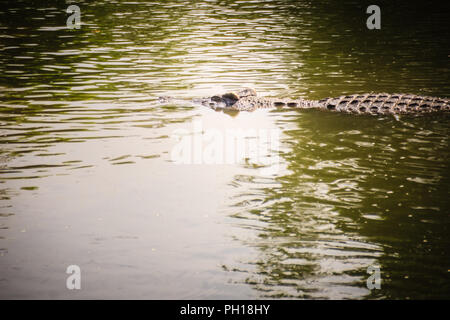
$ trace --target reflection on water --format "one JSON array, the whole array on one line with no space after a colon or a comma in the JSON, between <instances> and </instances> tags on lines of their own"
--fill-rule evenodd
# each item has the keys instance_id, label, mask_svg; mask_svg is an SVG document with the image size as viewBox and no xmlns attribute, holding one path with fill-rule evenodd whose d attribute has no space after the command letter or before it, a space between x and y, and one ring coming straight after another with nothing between
<instances>
[{"instance_id":1,"label":"reflection on water","mask_svg":"<svg viewBox=\"0 0 450 320\"><path fill-rule=\"evenodd\" d=\"M252 176L234 177L239 191L235 198L236 216L246 220L245 226L256 231L256 237L247 242L261 249L261 254L255 261L248 280L267 297L342 298L365 296L395 298L442 296L448 295L448 261L449 249L448 230L450 201L448 195L449 172L448 167L449 151L448 124L437 121L417 121L402 123L391 120L355 119L349 116L309 113L278 120L287 130L283 142L286 146L285 160L289 172L269 180ZM365 286L368 265L380 265L383 275L383 290L371 294ZM251 187L252 193L244 192Z\"/></svg>"},{"instance_id":2,"label":"reflection on water","mask_svg":"<svg viewBox=\"0 0 450 320\"><path fill-rule=\"evenodd\" d=\"M266 95L314 98L370 91L403 92L441 96L450 96L448 55L450 44L442 35L449 33L448 10L436 4L382 4L382 30L370 32L365 26L367 1L321 2L279 0L253 1L164 1L158 2L80 1L82 29L66 29L66 5L57 0L44 2L10 1L0 9L0 144L0 297L74 297L64 286L66 266L79 263L85 276L83 292L76 297L95 298L245 298L266 297L343 298L449 298L449 133L448 118L407 119L400 121L311 112L264 111L230 117L210 110L179 105L160 106L155 100L162 94L188 98L249 85ZM210 128L281 129L282 162L276 175L261 176L258 168L247 163L228 165L175 165L170 158L175 130L188 128L197 119ZM381 290L367 290L368 265L380 265L383 279Z\"/></svg>"}]
</instances>

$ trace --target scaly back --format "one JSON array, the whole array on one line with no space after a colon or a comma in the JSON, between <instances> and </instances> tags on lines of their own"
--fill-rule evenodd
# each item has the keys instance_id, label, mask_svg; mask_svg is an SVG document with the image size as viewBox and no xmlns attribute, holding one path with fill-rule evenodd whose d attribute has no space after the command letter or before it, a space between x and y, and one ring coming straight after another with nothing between
<instances>
[{"instance_id":1,"label":"scaly back","mask_svg":"<svg viewBox=\"0 0 450 320\"><path fill-rule=\"evenodd\" d=\"M296 108L317 108L331 111L358 114L380 115L381 114L408 114L412 115L442 111L445 112L450 112L450 99L408 94L389 94L383 93L377 94L368 93L364 94L356 94L323 99L319 101L300 99L295 100L249 96L241 98L229 108L240 111L252 111L262 108L279 108L283 107Z\"/></svg>"},{"instance_id":2,"label":"scaly back","mask_svg":"<svg viewBox=\"0 0 450 320\"><path fill-rule=\"evenodd\" d=\"M448 99L434 97L413 95L409 94L390 94L383 93L379 94L358 94L342 96L334 98L326 98L319 101L319 108L340 112L360 114L370 114L374 115L381 114L417 114L434 112L439 111L450 111L450 105Z\"/></svg>"}]
</instances>

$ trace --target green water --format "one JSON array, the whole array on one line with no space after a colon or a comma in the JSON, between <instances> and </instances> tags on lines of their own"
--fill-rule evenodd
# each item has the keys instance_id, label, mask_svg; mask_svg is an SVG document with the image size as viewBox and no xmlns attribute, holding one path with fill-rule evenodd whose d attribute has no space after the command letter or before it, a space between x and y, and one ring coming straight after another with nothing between
<instances>
[{"instance_id":1,"label":"green water","mask_svg":"<svg viewBox=\"0 0 450 320\"><path fill-rule=\"evenodd\" d=\"M449 118L443 116L396 120L390 117L362 117L314 111L264 110L233 116L188 104L162 106L156 99L163 94L190 99L250 85L263 95L314 99L362 92L403 92L444 97L450 96L448 8L429 2L420 5L379 2L382 15L381 30L366 29L366 7L372 3L361 1L338 1L330 2L274 0L259 1L177 1L143 2L79 0L82 28L67 30L67 3L60 1L8 1L0 11L0 299L21 298L253 299L257 298L404 299L450 298L450 183ZM203 131L251 130L277 133L276 148L265 149L263 156L278 161L260 164L251 157L232 163L177 164L172 158L177 132L202 137L194 130L199 123ZM74 263L82 269L81 291L66 289L66 268ZM369 290L366 283L368 266L380 266L382 288ZM256 140L251 133L245 141Z\"/></svg>"}]
</instances>

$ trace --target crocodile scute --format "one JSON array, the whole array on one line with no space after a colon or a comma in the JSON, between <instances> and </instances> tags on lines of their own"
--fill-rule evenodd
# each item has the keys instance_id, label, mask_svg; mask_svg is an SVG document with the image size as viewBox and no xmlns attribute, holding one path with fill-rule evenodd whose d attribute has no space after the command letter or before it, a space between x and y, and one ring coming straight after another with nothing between
<instances>
[{"instance_id":1,"label":"crocodile scute","mask_svg":"<svg viewBox=\"0 0 450 320\"><path fill-rule=\"evenodd\" d=\"M380 115L385 114L402 115L416 115L435 112L450 112L450 99L444 98L406 94L370 93L346 95L330 98L322 99L318 101L314 100L300 99L284 99L276 98L256 97L256 91L253 95L241 97L231 105L227 106L227 109L242 111L253 111L257 109L268 108L295 108L302 109L313 108L335 112L355 114ZM235 95L239 96L239 92Z\"/></svg>"},{"instance_id":2,"label":"crocodile scute","mask_svg":"<svg viewBox=\"0 0 450 320\"><path fill-rule=\"evenodd\" d=\"M440 111L450 111L450 105L448 99L427 96L423 96L408 94L389 94L383 93L377 94L358 94L341 96L333 98L327 98L323 99L318 102L318 108L347 113L362 114L370 114L374 115L383 114L415 114L428 113Z\"/></svg>"}]
</instances>

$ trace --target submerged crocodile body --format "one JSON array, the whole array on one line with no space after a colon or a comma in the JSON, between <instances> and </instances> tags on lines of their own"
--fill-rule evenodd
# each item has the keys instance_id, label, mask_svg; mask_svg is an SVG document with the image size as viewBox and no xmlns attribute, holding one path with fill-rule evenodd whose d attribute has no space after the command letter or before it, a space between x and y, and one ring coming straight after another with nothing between
<instances>
[{"instance_id":1,"label":"submerged crocodile body","mask_svg":"<svg viewBox=\"0 0 450 320\"><path fill-rule=\"evenodd\" d=\"M337 112L356 114L379 115L387 114L398 115L418 115L439 112L450 112L450 99L427 96L422 96L410 94L391 94L383 93L375 94L371 93L347 95L333 98L326 98L321 100L289 99L258 97L255 90L247 88L236 92L231 92L220 95L216 95L208 98L194 99L193 103L203 105L217 110L244 111L252 111L263 108L291 108L306 109L313 108Z\"/></svg>"}]
</instances>

